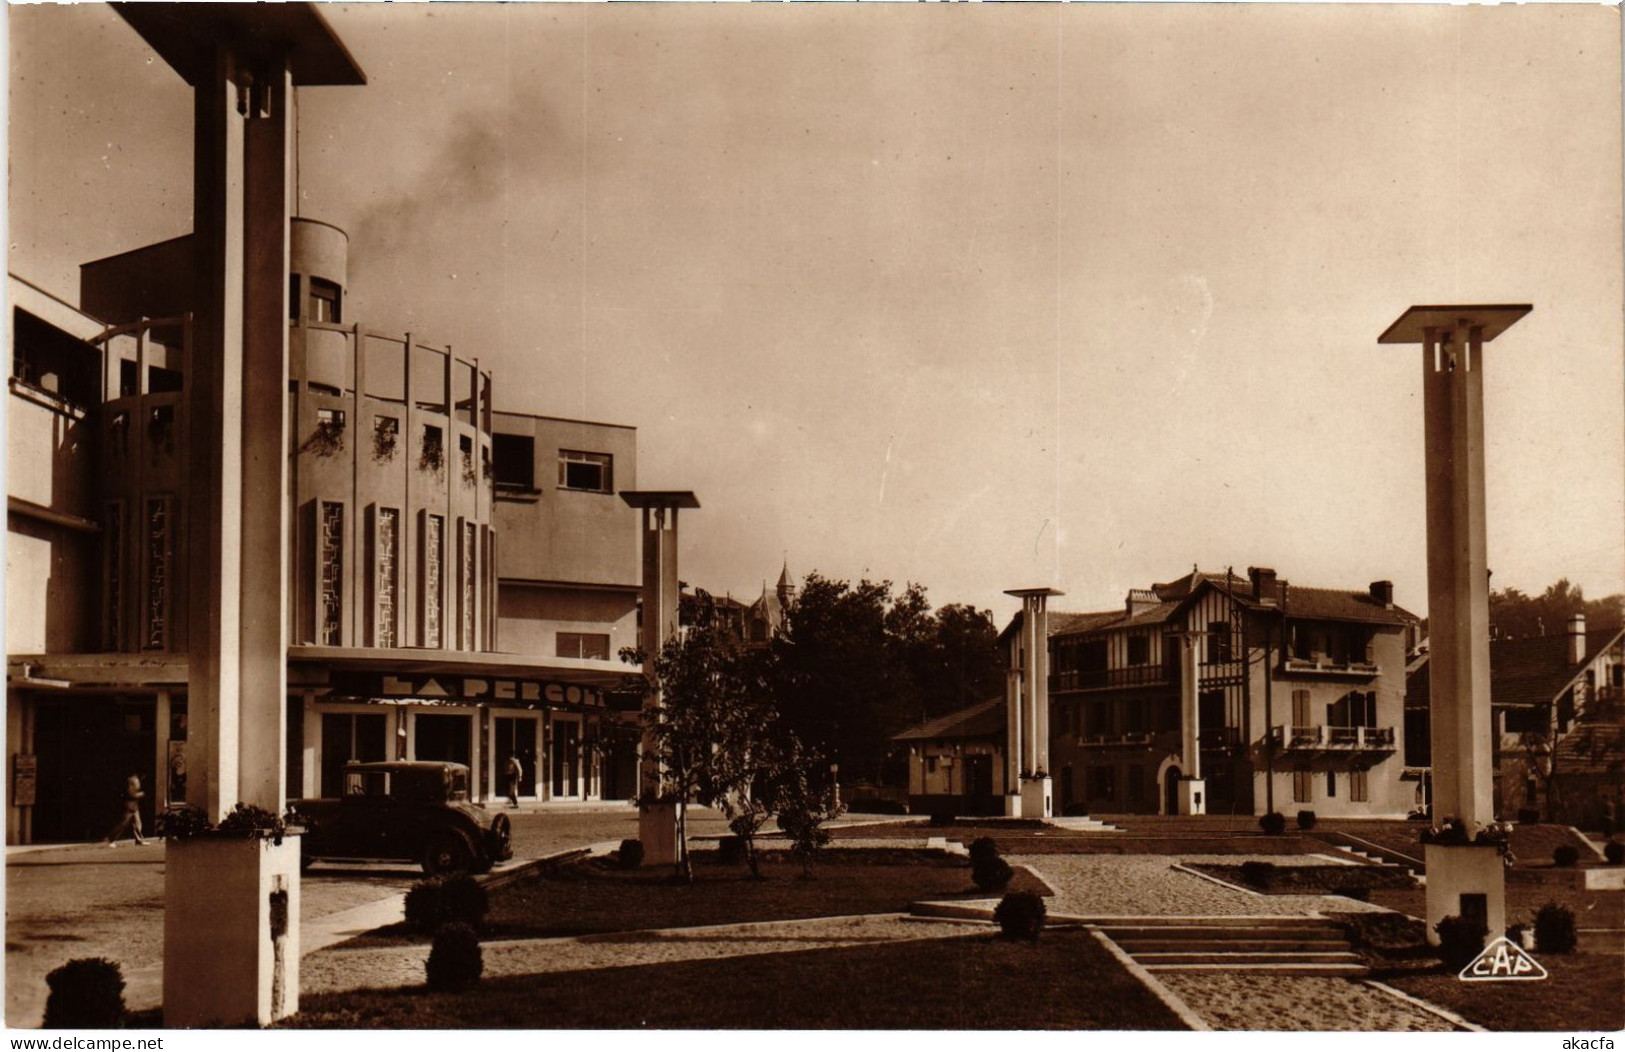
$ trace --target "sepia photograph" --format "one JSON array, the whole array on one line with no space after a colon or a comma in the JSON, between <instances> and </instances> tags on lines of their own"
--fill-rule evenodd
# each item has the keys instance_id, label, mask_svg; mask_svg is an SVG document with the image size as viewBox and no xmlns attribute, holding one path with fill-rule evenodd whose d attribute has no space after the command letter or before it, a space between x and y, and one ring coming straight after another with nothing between
<instances>
[{"instance_id":1,"label":"sepia photograph","mask_svg":"<svg viewBox=\"0 0 1625 1052\"><path fill-rule=\"evenodd\" d=\"M7 204L5 1029L14 1048L200 1052L225 1029L391 1050L559 1031L666 1031L686 1049L713 1031L823 1032L881 1049L916 1031L958 1049L991 1032L1053 1049L1151 1040L1465 1034L1511 1047L1610 1049L1625 1025L1625 199L1621 7L1606 4L420 2L7 4Z\"/></svg>"}]
</instances>

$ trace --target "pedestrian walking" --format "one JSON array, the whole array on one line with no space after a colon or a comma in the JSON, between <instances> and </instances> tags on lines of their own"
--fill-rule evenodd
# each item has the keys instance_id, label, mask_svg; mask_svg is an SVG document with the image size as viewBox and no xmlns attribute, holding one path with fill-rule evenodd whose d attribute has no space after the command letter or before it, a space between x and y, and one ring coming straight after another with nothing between
<instances>
[{"instance_id":1,"label":"pedestrian walking","mask_svg":"<svg viewBox=\"0 0 1625 1052\"><path fill-rule=\"evenodd\" d=\"M518 793L524 770L522 761L516 753L511 753L508 759L506 767L507 793L511 808L518 808Z\"/></svg>"},{"instance_id":2,"label":"pedestrian walking","mask_svg":"<svg viewBox=\"0 0 1625 1052\"><path fill-rule=\"evenodd\" d=\"M138 774L131 774L126 780L123 796L123 813L105 842L110 847L116 847L127 830L131 832L137 845L143 845L145 841L142 835L142 827L140 813L140 802L146 795L142 788L141 780Z\"/></svg>"}]
</instances>

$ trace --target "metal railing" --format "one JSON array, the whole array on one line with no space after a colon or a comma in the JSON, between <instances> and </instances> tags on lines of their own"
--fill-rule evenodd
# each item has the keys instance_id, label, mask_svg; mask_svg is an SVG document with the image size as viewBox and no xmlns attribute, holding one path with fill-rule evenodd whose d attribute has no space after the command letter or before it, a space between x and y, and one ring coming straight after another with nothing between
<instances>
[{"instance_id":1,"label":"metal railing","mask_svg":"<svg viewBox=\"0 0 1625 1052\"><path fill-rule=\"evenodd\" d=\"M1065 670L1051 673L1049 686L1052 691L1111 689L1129 687L1167 685L1175 682L1175 675L1164 665L1144 665L1102 670Z\"/></svg>"},{"instance_id":2,"label":"metal railing","mask_svg":"<svg viewBox=\"0 0 1625 1052\"><path fill-rule=\"evenodd\" d=\"M1289 750L1328 751L1394 750L1396 740L1394 727L1333 727L1317 725L1313 726L1277 726L1271 730L1272 742Z\"/></svg>"}]
</instances>

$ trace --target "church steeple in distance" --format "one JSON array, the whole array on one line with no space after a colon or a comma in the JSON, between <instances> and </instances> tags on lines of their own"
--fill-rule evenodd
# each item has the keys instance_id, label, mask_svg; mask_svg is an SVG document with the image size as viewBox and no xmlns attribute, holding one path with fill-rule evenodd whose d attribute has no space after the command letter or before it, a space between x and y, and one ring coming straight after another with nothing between
<instances>
[{"instance_id":1,"label":"church steeple in distance","mask_svg":"<svg viewBox=\"0 0 1625 1052\"><path fill-rule=\"evenodd\" d=\"M787 555L776 586L777 597L782 607L788 607L792 601L796 590L788 571Z\"/></svg>"}]
</instances>

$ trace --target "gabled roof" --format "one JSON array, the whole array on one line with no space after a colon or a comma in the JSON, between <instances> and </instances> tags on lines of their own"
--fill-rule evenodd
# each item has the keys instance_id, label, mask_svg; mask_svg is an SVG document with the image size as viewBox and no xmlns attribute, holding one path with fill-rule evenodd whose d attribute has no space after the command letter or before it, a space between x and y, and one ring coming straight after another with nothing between
<instances>
[{"instance_id":1,"label":"gabled roof","mask_svg":"<svg viewBox=\"0 0 1625 1052\"><path fill-rule=\"evenodd\" d=\"M940 717L926 721L893 736L893 741L911 741L1000 738L1006 733L1006 706L1004 697L999 696Z\"/></svg>"},{"instance_id":2,"label":"gabled roof","mask_svg":"<svg viewBox=\"0 0 1625 1052\"><path fill-rule=\"evenodd\" d=\"M1490 642L1491 700L1494 705L1531 706L1551 703L1565 692L1588 665L1604 651L1625 637L1625 629L1611 628L1587 633L1585 654L1578 664L1568 662L1568 633L1517 639L1495 639ZM1430 701L1429 661L1422 659L1408 675L1405 702L1407 707L1425 707Z\"/></svg>"}]
</instances>

